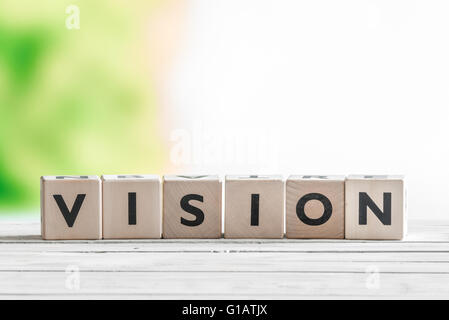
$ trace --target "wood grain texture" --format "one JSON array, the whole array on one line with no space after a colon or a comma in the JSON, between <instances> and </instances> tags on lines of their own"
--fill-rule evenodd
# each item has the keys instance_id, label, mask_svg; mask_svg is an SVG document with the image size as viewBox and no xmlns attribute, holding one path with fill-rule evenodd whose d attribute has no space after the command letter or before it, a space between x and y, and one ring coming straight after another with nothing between
<instances>
[{"instance_id":1,"label":"wood grain texture","mask_svg":"<svg viewBox=\"0 0 449 320\"><path fill-rule=\"evenodd\" d=\"M406 233L405 196L404 178L401 176L349 176L346 181L345 192L345 239L382 239L386 240L391 239L401 240ZM366 193L380 210L384 210L384 194L387 193L391 194L391 220L390 224L385 224L374 214L370 208L367 209L367 219L366 224L361 224L359 220L359 198L361 192Z\"/></svg>"},{"instance_id":2,"label":"wood grain texture","mask_svg":"<svg viewBox=\"0 0 449 320\"><path fill-rule=\"evenodd\" d=\"M449 221L411 221L408 236L402 241L263 239L215 239L176 240L164 239L116 240L78 240L42 241L40 235L40 223L36 220L4 220L0 221L0 299L41 299L46 298L69 299L129 299L313 299L317 298L328 299L445 299L449 298ZM73 270L78 270L79 287L72 287L67 285L74 274Z\"/></svg>"},{"instance_id":3,"label":"wood grain texture","mask_svg":"<svg viewBox=\"0 0 449 320\"><path fill-rule=\"evenodd\" d=\"M281 176L227 176L225 183L225 225L224 238L283 238L284 234L284 183ZM252 223L251 214L253 204L252 195L257 195L257 211L258 213L257 224Z\"/></svg>"},{"instance_id":4,"label":"wood grain texture","mask_svg":"<svg viewBox=\"0 0 449 320\"><path fill-rule=\"evenodd\" d=\"M43 239L55 240L58 239L102 239L101 180L96 176L45 176L41 178L41 211L42 233ZM55 196L59 196L68 211L67 218L64 217L60 205L56 201ZM79 202L81 206L76 214L73 208L78 196L83 196ZM72 219L72 226L66 219Z\"/></svg>"},{"instance_id":5,"label":"wood grain texture","mask_svg":"<svg viewBox=\"0 0 449 320\"><path fill-rule=\"evenodd\" d=\"M163 181L163 238L169 239L184 238L221 238L222 207L222 185L218 176L164 176ZM181 223L181 219L185 219L189 221L196 221L197 217L181 207L181 200L183 197L192 194L197 195L202 197L202 201L196 200L190 200L188 204L202 211L204 219L199 225L191 226Z\"/></svg>"},{"instance_id":6,"label":"wood grain texture","mask_svg":"<svg viewBox=\"0 0 449 320\"><path fill-rule=\"evenodd\" d=\"M127 239L150 238L161 238L162 228L161 195L161 182L159 176L149 175L107 175L102 176L103 190L103 235L104 239ZM135 198L131 200L135 205L135 208L132 221L130 221L129 214L129 193L133 193Z\"/></svg>"},{"instance_id":7,"label":"wood grain texture","mask_svg":"<svg viewBox=\"0 0 449 320\"><path fill-rule=\"evenodd\" d=\"M344 201L345 176L290 176L286 182L286 238L323 239L344 239L344 212L345 208ZM304 222L298 217L297 210L298 201L305 196L312 194L319 194L324 196L330 204L330 218L320 225L312 225ZM305 203L303 212L306 217L310 219L317 220L325 216L325 208L322 202L318 200L310 200Z\"/></svg>"}]
</instances>

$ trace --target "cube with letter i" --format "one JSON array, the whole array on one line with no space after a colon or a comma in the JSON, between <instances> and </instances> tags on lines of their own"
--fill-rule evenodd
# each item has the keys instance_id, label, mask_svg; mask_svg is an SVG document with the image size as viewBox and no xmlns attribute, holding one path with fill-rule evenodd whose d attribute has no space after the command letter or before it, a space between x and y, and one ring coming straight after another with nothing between
<instances>
[{"instance_id":1,"label":"cube with letter i","mask_svg":"<svg viewBox=\"0 0 449 320\"><path fill-rule=\"evenodd\" d=\"M345 199L345 176L327 176L293 175L288 178L286 184L286 234L287 238L321 238L340 239L344 238L344 221Z\"/></svg>"},{"instance_id":2,"label":"cube with letter i","mask_svg":"<svg viewBox=\"0 0 449 320\"><path fill-rule=\"evenodd\" d=\"M347 177L346 185L345 236L348 239L372 239L397 240L404 238L406 231L405 200L404 176L356 175Z\"/></svg>"},{"instance_id":3,"label":"cube with letter i","mask_svg":"<svg viewBox=\"0 0 449 320\"><path fill-rule=\"evenodd\" d=\"M101 180L96 176L43 176L41 179L41 216L42 238L50 240L91 239L102 239L101 190Z\"/></svg>"},{"instance_id":4,"label":"cube with letter i","mask_svg":"<svg viewBox=\"0 0 449 320\"><path fill-rule=\"evenodd\" d=\"M222 200L222 185L218 176L214 175L166 175L163 179L163 238L221 238L221 228L222 212L221 208Z\"/></svg>"},{"instance_id":5,"label":"cube with letter i","mask_svg":"<svg viewBox=\"0 0 449 320\"><path fill-rule=\"evenodd\" d=\"M104 239L128 239L161 238L162 224L161 201L161 182L159 176L155 175L102 175L103 187L103 235Z\"/></svg>"},{"instance_id":6,"label":"cube with letter i","mask_svg":"<svg viewBox=\"0 0 449 320\"><path fill-rule=\"evenodd\" d=\"M265 176L252 175L248 176L226 176L225 185L225 230L224 234L225 238L283 238L284 232L284 182L281 176L271 175Z\"/></svg>"}]
</instances>

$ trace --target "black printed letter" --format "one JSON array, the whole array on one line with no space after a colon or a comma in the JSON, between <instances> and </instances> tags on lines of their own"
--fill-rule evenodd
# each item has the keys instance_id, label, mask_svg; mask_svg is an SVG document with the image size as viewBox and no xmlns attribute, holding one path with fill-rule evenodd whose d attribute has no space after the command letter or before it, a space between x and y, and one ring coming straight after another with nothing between
<instances>
[{"instance_id":1,"label":"black printed letter","mask_svg":"<svg viewBox=\"0 0 449 320\"><path fill-rule=\"evenodd\" d=\"M332 214L332 209L333 211L332 205L329 199L325 196L321 194L317 193L310 193L303 196L298 202L296 208L296 212L299 219L304 223L308 225L315 226L321 225L328 221ZM316 200L320 201L323 205L324 209L323 215L319 218L315 219L312 219L306 216L305 211L305 207L306 203L311 200Z\"/></svg>"},{"instance_id":2,"label":"black printed letter","mask_svg":"<svg viewBox=\"0 0 449 320\"><path fill-rule=\"evenodd\" d=\"M258 226L259 224L259 194L251 194L251 226Z\"/></svg>"},{"instance_id":3,"label":"black printed letter","mask_svg":"<svg viewBox=\"0 0 449 320\"><path fill-rule=\"evenodd\" d=\"M383 193L383 213L379 208L374 202L368 195L368 194L364 192L359 192L359 225L367 225L367 208L369 207L372 211L382 223L384 225L391 225L391 193Z\"/></svg>"},{"instance_id":4,"label":"black printed letter","mask_svg":"<svg viewBox=\"0 0 449 320\"><path fill-rule=\"evenodd\" d=\"M185 219L181 216L181 224L188 226L192 226L190 227L201 225L204 220L204 214L202 210L189 204L189 201L192 200L203 202L203 196L196 194L188 194L183 197L180 202L181 208L187 212L191 213L192 214L197 218L193 221Z\"/></svg>"},{"instance_id":5,"label":"black printed letter","mask_svg":"<svg viewBox=\"0 0 449 320\"><path fill-rule=\"evenodd\" d=\"M77 216L79 212L86 195L87 194L78 194L70 212L61 194L57 194L53 196L60 210L63 215L68 226L68 227L72 227L73 226Z\"/></svg>"},{"instance_id":6,"label":"black printed letter","mask_svg":"<svg viewBox=\"0 0 449 320\"><path fill-rule=\"evenodd\" d=\"M131 225L136 225L136 193L134 192L129 192L128 195L128 224Z\"/></svg>"}]
</instances>

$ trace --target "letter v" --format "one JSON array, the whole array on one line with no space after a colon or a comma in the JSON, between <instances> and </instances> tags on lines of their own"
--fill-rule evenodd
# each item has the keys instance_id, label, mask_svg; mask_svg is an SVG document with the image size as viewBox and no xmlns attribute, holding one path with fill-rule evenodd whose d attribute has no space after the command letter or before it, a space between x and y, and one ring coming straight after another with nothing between
<instances>
[{"instance_id":1,"label":"letter v","mask_svg":"<svg viewBox=\"0 0 449 320\"><path fill-rule=\"evenodd\" d=\"M61 194L57 194L53 196L60 210L64 217L67 224L70 228L72 227L76 219L81 207L86 195L87 194L78 194L74 203L70 212Z\"/></svg>"}]
</instances>

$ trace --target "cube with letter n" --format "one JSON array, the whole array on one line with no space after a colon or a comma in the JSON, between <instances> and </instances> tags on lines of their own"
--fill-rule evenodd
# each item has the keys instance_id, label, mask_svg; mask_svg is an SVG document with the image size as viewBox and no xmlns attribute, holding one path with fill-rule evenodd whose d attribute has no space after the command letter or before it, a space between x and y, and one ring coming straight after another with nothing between
<instances>
[{"instance_id":1,"label":"cube with letter n","mask_svg":"<svg viewBox=\"0 0 449 320\"><path fill-rule=\"evenodd\" d=\"M367 239L400 240L405 236L406 230L405 201L405 189L403 176L375 175L352 175L347 178L345 192L345 238L350 239Z\"/></svg>"}]
</instances>

